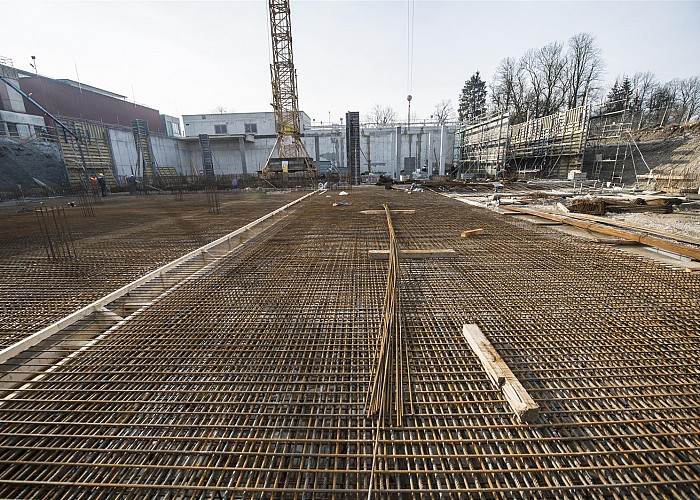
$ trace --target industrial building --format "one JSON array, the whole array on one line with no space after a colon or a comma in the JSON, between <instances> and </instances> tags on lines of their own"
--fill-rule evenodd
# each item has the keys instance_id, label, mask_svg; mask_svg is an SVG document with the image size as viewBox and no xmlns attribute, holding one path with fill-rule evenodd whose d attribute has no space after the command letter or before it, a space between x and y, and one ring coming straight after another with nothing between
<instances>
[{"instance_id":1,"label":"industrial building","mask_svg":"<svg viewBox=\"0 0 700 500\"><path fill-rule=\"evenodd\" d=\"M128 177L150 175L152 183L162 182L166 188L174 177L197 177L205 171L199 134L209 135L214 173L219 176L236 177L255 175L263 169L276 138L273 112L237 113L205 113L178 118L162 114L157 110L129 102L124 96L71 80L58 80L17 71L12 66L0 65L0 69L47 111L81 133L78 142L68 136L41 110L26 99L17 98L18 94L0 81L0 88L5 96L0 113L0 135L45 142L57 159L66 165L66 188L78 186L88 170L104 172L113 187L126 186ZM450 170L454 155L454 125L442 126L436 123L420 122L412 124L400 123L386 127L364 126L361 131L361 147L360 170L399 178L422 171L427 177L433 173L443 175ZM302 142L323 175L329 169L347 170L346 150L347 146L346 131L341 119L336 123L317 124L302 111ZM141 135L135 133L133 122L137 120L142 124Z\"/></svg>"},{"instance_id":2,"label":"industrial building","mask_svg":"<svg viewBox=\"0 0 700 500\"><path fill-rule=\"evenodd\" d=\"M269 0L273 112L205 113L175 117L90 85L16 70L4 57L0 67L0 498L223 498L367 499L700 498L700 215L700 125L687 124L672 138L633 136L624 111L593 111L589 103L515 124L502 112L460 122L410 120L398 122L372 126L351 110L336 122L318 123L300 109L292 54L289 0Z\"/></svg>"}]
</instances>

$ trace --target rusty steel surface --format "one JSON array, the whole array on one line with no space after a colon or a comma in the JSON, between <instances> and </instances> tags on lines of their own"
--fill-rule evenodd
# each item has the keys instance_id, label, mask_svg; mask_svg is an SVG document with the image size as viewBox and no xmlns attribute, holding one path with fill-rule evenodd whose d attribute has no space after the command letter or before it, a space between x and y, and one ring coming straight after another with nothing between
<instances>
[{"instance_id":1,"label":"rusty steel surface","mask_svg":"<svg viewBox=\"0 0 700 500\"><path fill-rule=\"evenodd\" d=\"M47 498L417 498L530 498L534 497L691 498L700 496L700 275L671 270L607 247L453 201L428 192L411 194L381 189L356 189L346 198L353 206L331 207L336 196L313 195L294 212L139 311L73 350L18 367L33 379L20 385L4 382L0 416L0 497ZM416 209L415 214L391 213L396 240L402 249L455 248L457 257L400 261L398 272L404 344L410 368L403 378L403 395L412 394L399 426L392 418L380 425L365 412L379 350L388 261L370 260L366 252L390 247L386 217L359 213L386 204L392 209ZM519 424L462 335L462 324L477 324L541 409L538 421ZM460 238L461 231L477 227L485 230L469 238Z\"/></svg>"}]
</instances>

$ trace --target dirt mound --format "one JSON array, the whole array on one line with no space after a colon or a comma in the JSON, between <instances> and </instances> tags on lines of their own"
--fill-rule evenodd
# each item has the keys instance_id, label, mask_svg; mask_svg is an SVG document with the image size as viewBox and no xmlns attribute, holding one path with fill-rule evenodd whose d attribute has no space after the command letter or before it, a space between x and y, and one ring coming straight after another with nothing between
<instances>
[{"instance_id":1,"label":"dirt mound","mask_svg":"<svg viewBox=\"0 0 700 500\"><path fill-rule=\"evenodd\" d=\"M659 140L666 140L670 139L694 137L700 136L700 122L695 121L681 124L672 124L661 127L652 127L641 129L632 133L635 141L640 142Z\"/></svg>"},{"instance_id":2,"label":"dirt mound","mask_svg":"<svg viewBox=\"0 0 700 500\"><path fill-rule=\"evenodd\" d=\"M66 169L61 156L59 146L49 142L37 142L23 143L17 140L3 137L0 141L0 191L14 191L20 184L24 191L43 187L35 179L55 190L62 190L67 185Z\"/></svg>"}]
</instances>

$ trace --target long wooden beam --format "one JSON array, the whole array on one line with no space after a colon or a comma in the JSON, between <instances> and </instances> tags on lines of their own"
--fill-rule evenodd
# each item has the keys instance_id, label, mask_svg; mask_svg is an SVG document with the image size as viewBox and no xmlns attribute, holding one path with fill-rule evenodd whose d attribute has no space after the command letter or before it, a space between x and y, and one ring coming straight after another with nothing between
<instances>
[{"instance_id":1,"label":"long wooden beam","mask_svg":"<svg viewBox=\"0 0 700 500\"><path fill-rule=\"evenodd\" d=\"M408 249L406 250L399 250L399 257L403 259L413 259L444 258L454 258L457 254L454 249L438 249L428 250L416 249L412 250ZM368 255L371 260L389 260L390 250L369 250Z\"/></svg>"},{"instance_id":2,"label":"long wooden beam","mask_svg":"<svg viewBox=\"0 0 700 500\"><path fill-rule=\"evenodd\" d=\"M519 207L508 207L508 209L516 212L533 215L547 219L562 222L576 227L632 241L662 249L696 260L700 260L700 248L695 248L679 243L651 236L644 235L619 228L607 226L598 222L580 220L569 216L547 213L535 210Z\"/></svg>"},{"instance_id":3,"label":"long wooden beam","mask_svg":"<svg viewBox=\"0 0 700 500\"><path fill-rule=\"evenodd\" d=\"M657 229L647 227L625 221L587 214L573 213L569 213L567 216L582 220L587 220L601 223L607 225L647 232L648 233L686 243L696 245L700 245L700 238L673 233Z\"/></svg>"}]
</instances>

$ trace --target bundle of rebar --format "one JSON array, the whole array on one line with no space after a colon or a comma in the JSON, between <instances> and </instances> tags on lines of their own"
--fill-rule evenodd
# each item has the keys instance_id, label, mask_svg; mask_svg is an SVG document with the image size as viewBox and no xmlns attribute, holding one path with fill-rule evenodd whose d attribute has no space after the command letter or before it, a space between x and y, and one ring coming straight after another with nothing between
<instances>
[{"instance_id":1,"label":"bundle of rebar","mask_svg":"<svg viewBox=\"0 0 700 500\"><path fill-rule=\"evenodd\" d=\"M401 317L399 247L392 222L391 213L388 205L384 204L389 236L389 254L386 287L376 360L376 364L373 370L373 378L369 393L368 414L376 416L379 422L384 424L393 406L396 426L401 426L404 412L404 377L408 375L408 383L410 388L410 376L408 358L408 350L403 337L403 331Z\"/></svg>"},{"instance_id":2,"label":"bundle of rebar","mask_svg":"<svg viewBox=\"0 0 700 500\"><path fill-rule=\"evenodd\" d=\"M66 217L64 207L46 207L42 206L35 210L36 215L40 232L42 236L47 256L50 260L59 259L72 259L76 258L76 252L71 229Z\"/></svg>"}]
</instances>

